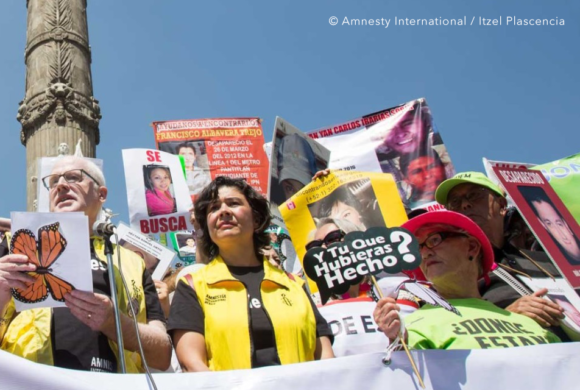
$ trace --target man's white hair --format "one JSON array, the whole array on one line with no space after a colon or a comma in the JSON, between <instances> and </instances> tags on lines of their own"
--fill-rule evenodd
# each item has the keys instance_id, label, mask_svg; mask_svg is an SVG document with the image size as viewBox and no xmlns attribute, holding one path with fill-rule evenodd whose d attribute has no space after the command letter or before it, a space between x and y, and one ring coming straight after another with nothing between
<instances>
[{"instance_id":1,"label":"man's white hair","mask_svg":"<svg viewBox=\"0 0 580 390\"><path fill-rule=\"evenodd\" d=\"M106 186L106 183L104 175L101 169L90 159L82 157L72 156L65 156L58 160L54 165L53 169L58 165L70 162L76 165L79 163L80 167L76 169L82 169L84 170L97 181L100 186Z\"/></svg>"}]
</instances>

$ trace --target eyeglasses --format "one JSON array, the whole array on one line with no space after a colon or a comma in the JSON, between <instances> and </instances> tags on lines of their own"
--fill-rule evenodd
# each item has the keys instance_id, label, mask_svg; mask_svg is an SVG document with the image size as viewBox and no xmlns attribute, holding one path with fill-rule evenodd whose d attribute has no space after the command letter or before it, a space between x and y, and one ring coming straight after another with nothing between
<instances>
[{"instance_id":1,"label":"eyeglasses","mask_svg":"<svg viewBox=\"0 0 580 390\"><path fill-rule=\"evenodd\" d=\"M329 232L322 240L314 240L308 243L305 247L307 251L311 249L317 247L321 247L324 243L324 245L328 246L333 243L342 241L346 233L340 229Z\"/></svg>"},{"instance_id":2,"label":"eyeglasses","mask_svg":"<svg viewBox=\"0 0 580 390\"><path fill-rule=\"evenodd\" d=\"M55 188L59 181L62 176L67 183L80 183L83 179L83 175L87 176L91 179L98 185L100 185L98 181L86 171L82 169L74 169L65 172L61 174L54 174L46 176L42 178L42 182L45 188L48 190Z\"/></svg>"},{"instance_id":3,"label":"eyeglasses","mask_svg":"<svg viewBox=\"0 0 580 390\"><path fill-rule=\"evenodd\" d=\"M419 244L419 250L425 247L432 249L440 245L444 241L448 238L462 236L467 237L467 234L463 233L455 232L437 232L427 237L423 243Z\"/></svg>"},{"instance_id":4,"label":"eyeglasses","mask_svg":"<svg viewBox=\"0 0 580 390\"><path fill-rule=\"evenodd\" d=\"M448 199L447 206L447 210L455 211L459 210L462 204L462 200L465 199L471 204L475 203L482 199L486 195L488 190L484 187L478 187L464 195L453 197L452 199Z\"/></svg>"}]
</instances>

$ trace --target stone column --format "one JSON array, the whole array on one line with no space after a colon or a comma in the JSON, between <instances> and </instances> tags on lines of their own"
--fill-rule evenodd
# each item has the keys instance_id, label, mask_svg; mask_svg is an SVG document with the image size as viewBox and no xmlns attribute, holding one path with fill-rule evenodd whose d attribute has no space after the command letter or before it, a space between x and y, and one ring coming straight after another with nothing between
<instances>
[{"instance_id":1,"label":"stone column","mask_svg":"<svg viewBox=\"0 0 580 390\"><path fill-rule=\"evenodd\" d=\"M72 149L82 138L82 154L87 157L95 157L96 147L99 142L99 122L101 117L99 103L93 96L91 68L91 52L88 40L88 33L86 9L87 0L27 0L27 43L25 51L26 76L25 97L18 110L17 119L21 124L21 142L26 147L27 157L27 208L32 211L36 193L36 186L41 183L37 176L37 159L41 157L49 157L58 155L58 146L64 142Z\"/></svg>"}]
</instances>

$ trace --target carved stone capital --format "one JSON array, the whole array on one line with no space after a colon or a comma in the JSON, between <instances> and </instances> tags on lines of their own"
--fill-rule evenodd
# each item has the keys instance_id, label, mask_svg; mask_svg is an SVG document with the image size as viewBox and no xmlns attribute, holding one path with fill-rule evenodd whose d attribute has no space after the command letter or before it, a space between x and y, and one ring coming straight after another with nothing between
<instances>
[{"instance_id":1,"label":"carved stone capital","mask_svg":"<svg viewBox=\"0 0 580 390\"><path fill-rule=\"evenodd\" d=\"M18 110L17 119L22 125L21 136L21 142L25 145L29 137L42 123L54 120L57 125L64 126L68 120L73 119L81 124L85 125L95 132L96 144L100 141L98 126L101 118L100 107L97 100L92 96L88 98L74 90L70 85L63 83L57 82L51 84L44 93L27 100L22 101Z\"/></svg>"}]
</instances>

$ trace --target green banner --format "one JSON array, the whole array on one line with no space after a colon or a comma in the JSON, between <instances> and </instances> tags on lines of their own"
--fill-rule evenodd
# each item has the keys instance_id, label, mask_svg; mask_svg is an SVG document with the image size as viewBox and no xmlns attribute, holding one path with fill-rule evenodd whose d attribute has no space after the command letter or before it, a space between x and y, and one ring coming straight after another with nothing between
<instances>
[{"instance_id":1,"label":"green banner","mask_svg":"<svg viewBox=\"0 0 580 390\"><path fill-rule=\"evenodd\" d=\"M541 170L555 191L580 225L580 154L575 154L562 159L536 166L530 169Z\"/></svg>"}]
</instances>

